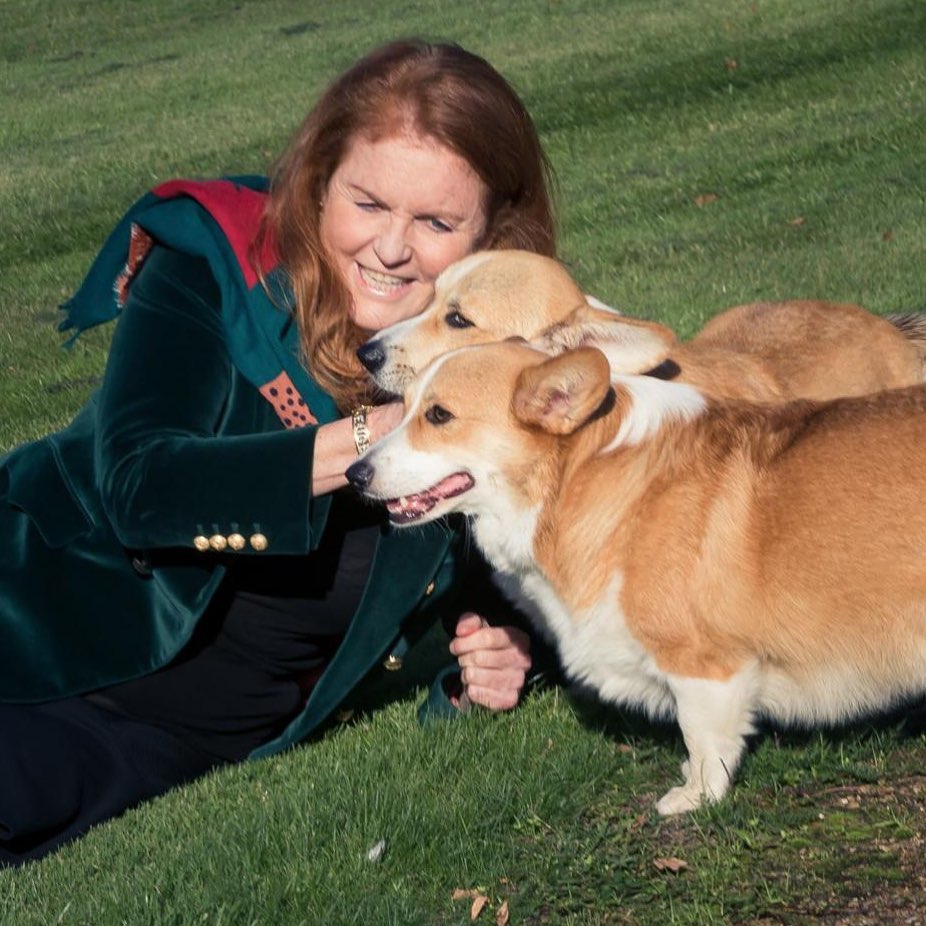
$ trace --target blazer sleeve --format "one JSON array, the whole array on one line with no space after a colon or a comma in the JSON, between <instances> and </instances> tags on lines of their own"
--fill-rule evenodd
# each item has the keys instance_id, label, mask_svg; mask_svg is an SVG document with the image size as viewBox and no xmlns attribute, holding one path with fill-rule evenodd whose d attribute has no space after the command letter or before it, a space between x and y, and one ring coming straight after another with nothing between
<instances>
[{"instance_id":1,"label":"blazer sleeve","mask_svg":"<svg viewBox=\"0 0 926 926\"><path fill-rule=\"evenodd\" d=\"M135 279L115 331L97 406L95 466L102 505L122 545L133 548L191 547L196 535L260 532L267 538L270 553L304 553L314 545L310 527L313 503L310 490L316 427L286 430L263 411L264 401L253 387L236 373L227 351L218 303L218 286L205 261L156 246ZM241 407L251 410L251 421L242 423Z\"/></svg>"}]
</instances>

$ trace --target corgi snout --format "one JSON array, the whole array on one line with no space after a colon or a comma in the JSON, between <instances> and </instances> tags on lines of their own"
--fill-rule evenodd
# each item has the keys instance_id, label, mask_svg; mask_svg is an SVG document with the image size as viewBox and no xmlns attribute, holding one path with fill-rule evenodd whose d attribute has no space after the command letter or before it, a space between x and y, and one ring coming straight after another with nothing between
<instances>
[{"instance_id":1,"label":"corgi snout","mask_svg":"<svg viewBox=\"0 0 926 926\"><path fill-rule=\"evenodd\" d=\"M384 365L386 361L386 352L381 341L374 339L365 343L358 348L356 352L357 356L361 363L368 372L375 375Z\"/></svg>"},{"instance_id":2,"label":"corgi snout","mask_svg":"<svg viewBox=\"0 0 926 926\"><path fill-rule=\"evenodd\" d=\"M375 471L373 465L364 460L358 460L349 466L345 472L345 475L352 488L359 492L361 492L369 487L373 479Z\"/></svg>"}]
</instances>

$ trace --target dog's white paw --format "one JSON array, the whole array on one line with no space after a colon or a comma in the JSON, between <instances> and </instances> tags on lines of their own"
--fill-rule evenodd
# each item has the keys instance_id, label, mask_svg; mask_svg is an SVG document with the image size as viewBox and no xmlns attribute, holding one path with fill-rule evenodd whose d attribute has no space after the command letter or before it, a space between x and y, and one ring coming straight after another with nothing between
<instances>
[{"instance_id":1,"label":"dog's white paw","mask_svg":"<svg viewBox=\"0 0 926 926\"><path fill-rule=\"evenodd\" d=\"M700 807L706 797L700 789L686 784L670 789L656 804L656 811L663 816L667 816L690 812Z\"/></svg>"}]
</instances>

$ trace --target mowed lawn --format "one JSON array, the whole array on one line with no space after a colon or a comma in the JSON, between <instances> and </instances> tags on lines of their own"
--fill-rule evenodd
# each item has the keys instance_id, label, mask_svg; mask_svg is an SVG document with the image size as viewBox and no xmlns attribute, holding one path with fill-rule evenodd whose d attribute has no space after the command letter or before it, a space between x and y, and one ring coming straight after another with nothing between
<instances>
[{"instance_id":1,"label":"mowed lawn","mask_svg":"<svg viewBox=\"0 0 926 926\"><path fill-rule=\"evenodd\" d=\"M101 376L110 332L95 330L64 350L55 307L73 290L116 218L147 187L173 177L263 172L329 78L374 44L412 34L456 41L491 60L523 94L557 171L563 257L586 290L625 311L664 321L688 336L716 311L739 302L800 296L857 302L875 311L926 310L926 6L919 0L481 0L198 2L115 0L4 0L0 14L0 451L61 425L80 407ZM889 924L926 922L926 745L919 719L897 714L846 729L819 731L762 730L727 801L683 819L660 820L652 803L677 780L683 749L676 731L551 689L531 695L517 711L499 717L477 711L458 721L422 730L414 715L421 693L286 755L224 771L125 815L41 863L0 875L0 925L451 924Z\"/></svg>"}]
</instances>

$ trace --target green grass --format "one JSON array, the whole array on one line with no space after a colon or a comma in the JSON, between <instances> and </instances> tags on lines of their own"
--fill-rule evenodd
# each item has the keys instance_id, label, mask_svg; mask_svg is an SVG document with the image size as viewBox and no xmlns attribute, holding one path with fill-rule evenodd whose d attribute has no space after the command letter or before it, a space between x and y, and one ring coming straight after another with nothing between
<instances>
[{"instance_id":1,"label":"green grass","mask_svg":"<svg viewBox=\"0 0 926 926\"><path fill-rule=\"evenodd\" d=\"M682 744L672 732L586 706L578 711L558 691L532 696L515 714L496 716L481 712L421 731L407 702L397 704L304 750L218 773L104 825L55 857L16 873L0 873L0 921L11 924L307 924L330 923L461 924L469 922L470 899L452 899L457 889L479 891L490 899L487 923L506 901L514 924L678 923L694 926L735 922L814 922L827 911L867 901L872 911L926 886L920 865L926 741L902 737L898 727L761 740L730 800L685 819L663 821L652 813L653 798L677 778ZM658 869L659 860L678 858L688 866L677 873ZM387 847L379 862L368 861L367 852L383 839Z\"/></svg>"},{"instance_id":2,"label":"green grass","mask_svg":"<svg viewBox=\"0 0 926 926\"><path fill-rule=\"evenodd\" d=\"M6 0L0 7L0 83L5 91L0 128L0 447L9 447L68 421L102 374L109 333L93 332L65 352L55 331L56 306L71 292L112 223L142 190L168 177L262 171L330 76L376 42L411 33L457 40L495 63L519 88L533 114L559 176L563 255L585 288L613 304L667 322L687 336L721 307L759 298L814 297L860 302L875 311L926 308L926 7L918 0L470 0L236 2ZM480 890L491 900L478 921L492 923L505 900L514 924L900 923L926 895L923 866L926 742L894 723L807 735L764 734L746 761L731 800L682 820L662 821L651 811L654 799L677 780L682 747L674 731L574 705L556 691L535 696L510 716L473 715L462 722L421 731L410 699L304 750L217 774L105 825L49 860L0 877L0 924L16 924L458 924L469 922L470 898L453 899L454 889ZM679 873L658 870L654 861L674 857L688 863ZM385 838L382 861L367 862L366 851Z\"/></svg>"}]
</instances>

